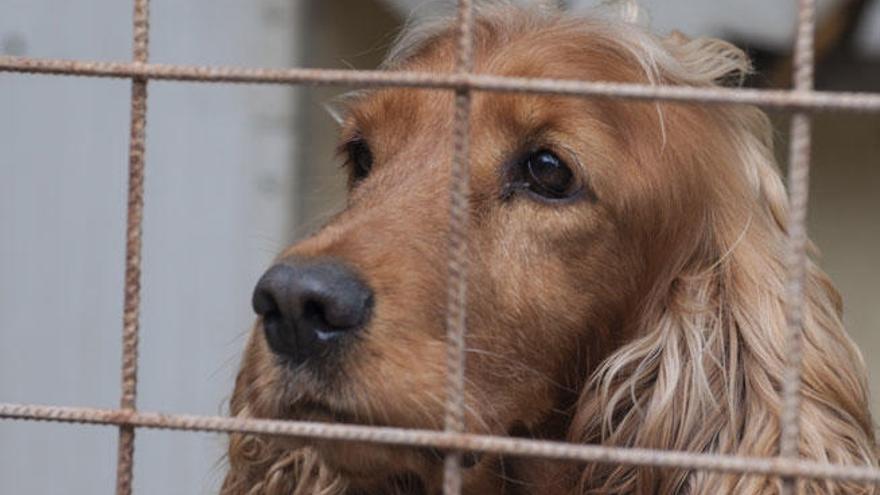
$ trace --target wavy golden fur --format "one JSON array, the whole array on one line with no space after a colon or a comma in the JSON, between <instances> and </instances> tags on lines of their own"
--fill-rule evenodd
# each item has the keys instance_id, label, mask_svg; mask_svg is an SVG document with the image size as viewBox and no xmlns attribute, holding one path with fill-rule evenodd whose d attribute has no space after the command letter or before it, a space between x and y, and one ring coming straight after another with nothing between
<instances>
[{"instance_id":1,"label":"wavy golden fur","mask_svg":"<svg viewBox=\"0 0 880 495\"><path fill-rule=\"evenodd\" d=\"M786 195L773 155L772 128L763 112L748 106L706 106L515 94L477 93L473 100L471 174L471 259L467 382L467 420L469 431L586 443L764 457L778 454L785 327L783 304ZM344 102L342 140L366 139L375 161L367 179L352 181L349 206L318 233L287 250L281 257L333 256L355 267L376 291L376 307L369 327L331 379L303 367L291 371L273 360L258 323L249 340L231 403L233 416L303 419L442 429L445 364L443 321L451 117L451 94L435 90L381 89L357 94ZM581 16L495 3L478 11L475 34L475 71L503 75L709 87L737 81L750 67L744 53L720 40L655 36L631 20L601 13ZM306 441L235 434L230 440L224 495L265 494L439 493L440 462L436 454L412 449ZM800 455L804 458L850 465L878 465L863 360L841 324L842 301L825 274L810 261L806 286ZM653 494L778 493L778 478L607 464L570 465L486 455L465 472L465 493ZM578 200L549 202L505 191L504 172L523 149L552 148L572 166L587 192ZM454 69L455 31L447 19L408 31L385 64L390 69L447 72ZM875 493L875 487L849 482L806 480L800 493ZM322 403L321 414L302 405Z\"/></svg>"}]
</instances>

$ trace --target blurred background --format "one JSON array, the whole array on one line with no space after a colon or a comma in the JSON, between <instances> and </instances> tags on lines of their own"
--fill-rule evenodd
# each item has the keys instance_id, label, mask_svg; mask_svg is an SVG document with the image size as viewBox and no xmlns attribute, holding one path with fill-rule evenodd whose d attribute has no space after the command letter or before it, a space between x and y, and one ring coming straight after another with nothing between
<instances>
[{"instance_id":1,"label":"blurred background","mask_svg":"<svg viewBox=\"0 0 880 495\"><path fill-rule=\"evenodd\" d=\"M335 125L322 104L345 89L150 82L149 93L139 407L151 411L223 414L252 314L249 303L252 286L278 250L313 229L344 203L344 177L334 156ZM0 74L0 401L107 407L118 405L130 82L123 80ZM375 68L403 22L442 11L446 2L431 0L151 0L151 62L278 67ZM880 297L876 288L880 275L880 115L822 114L815 118L810 233L823 254L822 263L845 296L847 325L872 367L875 413L880 407ZM116 428L0 421L0 494L111 493L115 482ZM114 61L131 59L131 2L112 0L5 0L0 3L0 55ZM749 49L760 71L748 83L758 87L788 87L795 0L641 0L658 32L676 28L691 36L721 36ZM817 88L880 92L880 1L876 0L820 1ZM137 430L134 490L143 494L214 494L222 478L223 436ZM787 115L777 113L780 159L785 160ZM596 3L569 1L579 8Z\"/></svg>"}]
</instances>

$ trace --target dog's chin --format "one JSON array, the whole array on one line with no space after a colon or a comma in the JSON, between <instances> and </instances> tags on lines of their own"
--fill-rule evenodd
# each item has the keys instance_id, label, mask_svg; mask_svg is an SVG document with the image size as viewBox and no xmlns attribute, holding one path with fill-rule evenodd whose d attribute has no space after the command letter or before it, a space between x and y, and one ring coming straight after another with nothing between
<instances>
[{"instance_id":1,"label":"dog's chin","mask_svg":"<svg viewBox=\"0 0 880 495\"><path fill-rule=\"evenodd\" d=\"M408 447L391 446L375 443L342 441L317 439L296 440L291 446L297 448L309 447L313 449L327 468L338 473L348 481L351 487L361 491L372 492L389 492L395 487L395 493L419 494L430 493L433 487L438 486L442 457L433 450ZM294 408L286 419L325 423L370 425L361 421L355 421L356 415L347 412L335 410L323 404L303 400ZM373 425L377 426L394 426L392 425Z\"/></svg>"},{"instance_id":2,"label":"dog's chin","mask_svg":"<svg viewBox=\"0 0 880 495\"><path fill-rule=\"evenodd\" d=\"M312 446L327 467L337 472L348 480L352 487L368 492L384 492L404 484L409 488L404 492L415 494L424 493L428 486L434 486L435 482L431 467L423 454L413 449L391 447L373 444L331 442L321 441Z\"/></svg>"}]
</instances>

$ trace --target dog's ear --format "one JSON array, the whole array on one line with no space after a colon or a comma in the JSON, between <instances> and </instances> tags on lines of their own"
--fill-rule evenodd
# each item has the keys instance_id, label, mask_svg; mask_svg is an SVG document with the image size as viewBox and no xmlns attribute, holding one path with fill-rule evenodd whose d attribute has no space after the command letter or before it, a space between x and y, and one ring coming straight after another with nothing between
<instances>
[{"instance_id":1,"label":"dog's ear","mask_svg":"<svg viewBox=\"0 0 880 495\"><path fill-rule=\"evenodd\" d=\"M703 224L696 239L670 256L674 272L659 280L639 313L635 339L613 353L599 368L582 392L570 433L571 441L622 446L766 457L777 455L780 432L781 393L787 354L785 305L786 195L774 161L769 137L772 131L764 114L752 108L727 108L722 118L722 133L701 138L705 158L692 157L709 186L693 193L713 195ZM861 355L842 327L840 298L825 274L810 260L804 288L803 365L800 419L800 455L823 462L873 466L877 463L867 394L866 373ZM600 493L778 493L778 478L595 464L585 467L581 483ZM804 493L873 493L872 488L853 482L806 480Z\"/></svg>"},{"instance_id":2,"label":"dog's ear","mask_svg":"<svg viewBox=\"0 0 880 495\"><path fill-rule=\"evenodd\" d=\"M708 81L727 86L740 86L753 69L751 61L746 53L735 45L722 40L711 38L691 38L678 31L672 31L669 35L661 40L663 47L677 62L681 67L682 74L686 77L696 76L699 80Z\"/></svg>"}]
</instances>

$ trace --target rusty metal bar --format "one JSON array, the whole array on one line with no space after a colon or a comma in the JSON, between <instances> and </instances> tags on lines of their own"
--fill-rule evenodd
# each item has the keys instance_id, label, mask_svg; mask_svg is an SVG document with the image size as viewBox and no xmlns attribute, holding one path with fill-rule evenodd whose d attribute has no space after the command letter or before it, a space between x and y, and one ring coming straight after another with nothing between
<instances>
[{"instance_id":1,"label":"rusty metal bar","mask_svg":"<svg viewBox=\"0 0 880 495\"><path fill-rule=\"evenodd\" d=\"M880 469L871 467L831 464L805 460L776 457L764 458L592 445L427 430L296 421L269 420L159 413L118 409L104 409L0 403L0 419L10 419L127 426L144 428L226 433L230 432L301 437L418 447L428 447L446 450L471 451L579 462L594 462L701 470L742 474L792 476L814 479L831 479L870 483L880 482Z\"/></svg>"},{"instance_id":2,"label":"rusty metal bar","mask_svg":"<svg viewBox=\"0 0 880 495\"><path fill-rule=\"evenodd\" d=\"M448 274L446 323L447 337L447 368L448 388L446 406L445 431L453 433L465 432L465 383L468 267L469 181L469 139L471 100L471 88L458 86L455 90L452 138L453 153L450 184ZM458 0L458 56L455 73L466 76L473 70L473 0ZM452 450L447 452L444 461L443 495L461 495L462 486L461 451Z\"/></svg>"},{"instance_id":3,"label":"rusty metal bar","mask_svg":"<svg viewBox=\"0 0 880 495\"><path fill-rule=\"evenodd\" d=\"M144 194L145 136L147 101L147 78L135 76L132 80L131 96L129 166L124 295L122 349L121 392L120 409L133 412L136 408L140 301L142 227ZM120 425L118 447L116 487L116 495L130 495L132 490L135 432L134 425ZM133 59L135 64L145 64L148 59L149 27L149 0L134 0L133 27Z\"/></svg>"},{"instance_id":4,"label":"rusty metal bar","mask_svg":"<svg viewBox=\"0 0 880 495\"><path fill-rule=\"evenodd\" d=\"M788 176L789 197L788 238L786 258L787 275L785 308L787 325L786 344L787 358L783 386L783 408L781 414L780 457L798 458L800 439L800 397L803 351L804 287L808 260L806 219L808 206L811 135L811 123L809 114L798 112L792 116ZM815 0L799 0L797 29L794 47L794 70L793 79L795 92L808 93L813 90L814 66ZM782 495L797 493L798 477L784 477L782 481Z\"/></svg>"},{"instance_id":5,"label":"rusty metal bar","mask_svg":"<svg viewBox=\"0 0 880 495\"><path fill-rule=\"evenodd\" d=\"M745 104L771 108L814 112L819 111L880 112L880 94L848 92L765 90L735 88L707 88L566 80L521 78L474 74L409 72L401 71L363 71L295 68L279 69L102 62L94 62L0 56L0 72L9 72L113 78L144 78L157 80L214 83L262 84L295 84L376 87L402 87L447 89L468 88L481 91L531 93L587 97L601 97L708 104Z\"/></svg>"}]
</instances>

